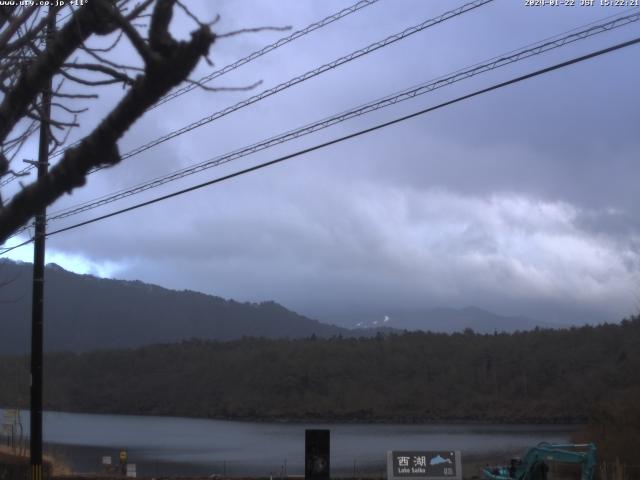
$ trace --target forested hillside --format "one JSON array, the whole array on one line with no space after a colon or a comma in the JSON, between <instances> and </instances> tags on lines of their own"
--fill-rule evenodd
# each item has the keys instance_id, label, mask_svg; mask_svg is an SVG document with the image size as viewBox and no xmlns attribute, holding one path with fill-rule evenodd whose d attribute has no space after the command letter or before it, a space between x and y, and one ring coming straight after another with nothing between
<instances>
[{"instance_id":1,"label":"forested hillside","mask_svg":"<svg viewBox=\"0 0 640 480\"><path fill-rule=\"evenodd\" d=\"M109 412L233 418L388 420L480 420L533 422L565 422L585 420L593 407L640 384L640 319L610 325L556 330L542 330L513 334L479 335L469 331L459 334L412 333L365 339L317 339L291 340L245 339L226 343L195 341L125 350L109 350L78 354L49 354L45 360L45 406L49 409L86 412ZM28 384L27 357L1 357L0 372L4 387L0 390L0 405L27 405Z\"/></svg>"},{"instance_id":2,"label":"forested hillside","mask_svg":"<svg viewBox=\"0 0 640 480\"><path fill-rule=\"evenodd\" d=\"M177 291L142 282L99 278L67 271L53 263L45 268L45 350L51 352L68 351L79 352L105 348L139 347L157 343L166 343L192 339L228 341L248 336L275 338L331 337L336 335L351 336L373 336L378 331L386 332L418 329L445 332L461 331L469 327L485 332L525 330L550 325L523 317L503 316L474 307L461 308L427 308L414 311L393 311L393 319L388 323L371 314L372 321L360 323L361 328L346 328L308 318L272 301L257 303L245 303L192 291ZM28 353L30 346L32 264L0 259L0 355ZM343 319L343 325L356 326L356 316L350 321Z\"/></svg>"},{"instance_id":3,"label":"forested hillside","mask_svg":"<svg viewBox=\"0 0 640 480\"><path fill-rule=\"evenodd\" d=\"M348 330L304 317L274 302L243 303L193 291L178 291L140 282L106 279L72 273L50 263L45 270L46 287L45 292L46 317L45 326L45 350L50 351L86 351L99 348L137 347L155 343L180 341L191 338L225 340L238 339L245 335L279 338L285 337L298 338L312 335L325 336L346 334ZM0 330L0 354L18 354L28 352L30 347L31 292L32 264L0 261Z\"/></svg>"}]
</instances>

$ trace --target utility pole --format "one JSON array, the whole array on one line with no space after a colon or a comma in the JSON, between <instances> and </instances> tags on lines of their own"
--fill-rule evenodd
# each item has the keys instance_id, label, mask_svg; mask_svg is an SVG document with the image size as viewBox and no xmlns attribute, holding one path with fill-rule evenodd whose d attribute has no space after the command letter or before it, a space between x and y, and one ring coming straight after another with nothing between
<instances>
[{"instance_id":1,"label":"utility pole","mask_svg":"<svg viewBox=\"0 0 640 480\"><path fill-rule=\"evenodd\" d=\"M45 240L46 230L46 208L44 207L35 214L34 257L32 304L31 361L30 412L30 450L31 480L43 480L42 410L43 362L43 313L44 291ZM46 176L48 169L49 139L49 121L51 108L52 84L51 78L41 94L41 112L37 169L38 180ZM56 15L50 10L56 7L50 6L46 45L49 45L49 37L55 29L55 23Z\"/></svg>"}]
</instances>

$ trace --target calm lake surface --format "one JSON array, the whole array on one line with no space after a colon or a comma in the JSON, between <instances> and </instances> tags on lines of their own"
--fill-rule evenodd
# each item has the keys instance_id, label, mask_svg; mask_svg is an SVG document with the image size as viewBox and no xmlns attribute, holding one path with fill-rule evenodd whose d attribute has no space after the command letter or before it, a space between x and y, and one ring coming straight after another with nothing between
<instances>
[{"instance_id":1,"label":"calm lake surface","mask_svg":"<svg viewBox=\"0 0 640 480\"><path fill-rule=\"evenodd\" d=\"M268 423L143 416L84 414L45 412L44 417L44 437L48 451L58 455L80 472L100 472L99 457L110 454L117 463L118 450L124 447L128 452L130 462L137 465L138 475L198 474L259 475L303 475L304 455L304 432L306 428L329 428L331 432L331 455L332 471L345 474L356 472L381 472L384 467L386 451L405 449L462 450L463 457L525 449L541 441L565 442L576 426L434 424L422 425L378 424L336 424ZM23 410L22 419L28 434L29 414Z\"/></svg>"}]
</instances>

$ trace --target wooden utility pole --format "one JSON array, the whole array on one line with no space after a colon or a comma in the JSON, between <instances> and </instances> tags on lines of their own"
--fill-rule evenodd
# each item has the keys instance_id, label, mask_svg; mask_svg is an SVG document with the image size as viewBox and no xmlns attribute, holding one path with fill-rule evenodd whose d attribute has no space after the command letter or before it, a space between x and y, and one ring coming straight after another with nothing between
<instances>
[{"instance_id":1,"label":"wooden utility pole","mask_svg":"<svg viewBox=\"0 0 640 480\"><path fill-rule=\"evenodd\" d=\"M46 209L44 207L35 214L34 256L32 305L31 360L30 413L30 450L31 480L43 480L43 465L42 456L43 452L42 431L43 363L43 314L44 292L45 243L46 227ZM46 176L48 169L49 139L49 121L51 108L52 84L51 78L41 94L41 112L37 169L38 180ZM47 31L48 38L55 28L56 15L49 10L50 15ZM46 43L50 42L47 37ZM51 5L49 9L55 8Z\"/></svg>"}]
</instances>

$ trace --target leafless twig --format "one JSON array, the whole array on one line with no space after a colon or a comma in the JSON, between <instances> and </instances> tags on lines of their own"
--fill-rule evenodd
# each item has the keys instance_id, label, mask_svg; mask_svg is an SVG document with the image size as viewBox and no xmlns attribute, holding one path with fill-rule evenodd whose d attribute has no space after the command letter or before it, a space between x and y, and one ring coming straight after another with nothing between
<instances>
[{"instance_id":1,"label":"leafless twig","mask_svg":"<svg viewBox=\"0 0 640 480\"><path fill-rule=\"evenodd\" d=\"M290 26L283 27L263 27L249 28L241 29L220 34L216 34L216 38L225 38L247 33L256 33L266 31L287 31L293 28Z\"/></svg>"}]
</instances>

